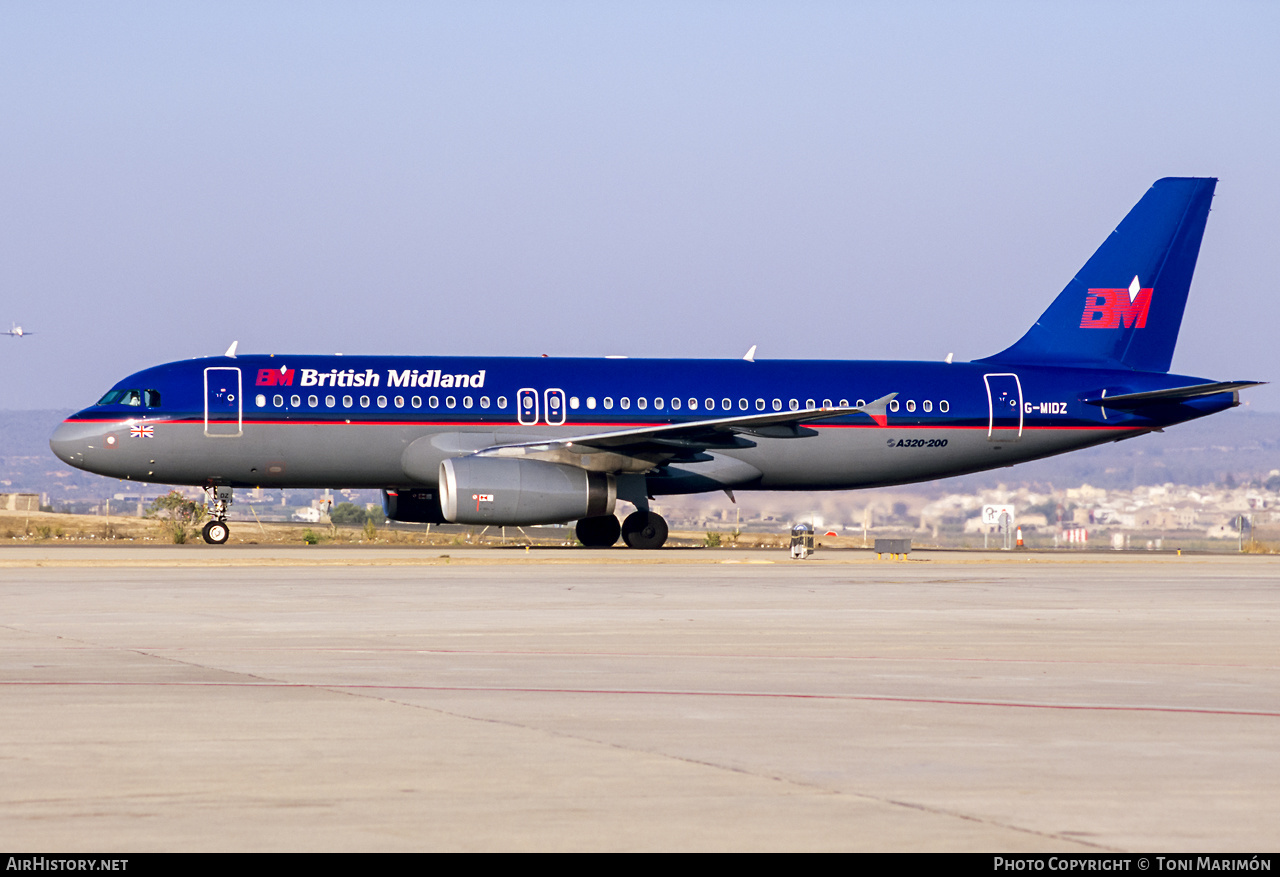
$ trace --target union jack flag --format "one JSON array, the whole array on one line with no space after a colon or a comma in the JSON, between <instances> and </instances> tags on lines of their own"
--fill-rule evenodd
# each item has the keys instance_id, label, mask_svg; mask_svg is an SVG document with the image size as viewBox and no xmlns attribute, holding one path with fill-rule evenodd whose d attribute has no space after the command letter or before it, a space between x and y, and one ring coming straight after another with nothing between
<instances>
[{"instance_id":1,"label":"union jack flag","mask_svg":"<svg viewBox=\"0 0 1280 877\"><path fill-rule=\"evenodd\" d=\"M130 428L130 437L154 438L154 427L150 425L136 425Z\"/></svg>"}]
</instances>

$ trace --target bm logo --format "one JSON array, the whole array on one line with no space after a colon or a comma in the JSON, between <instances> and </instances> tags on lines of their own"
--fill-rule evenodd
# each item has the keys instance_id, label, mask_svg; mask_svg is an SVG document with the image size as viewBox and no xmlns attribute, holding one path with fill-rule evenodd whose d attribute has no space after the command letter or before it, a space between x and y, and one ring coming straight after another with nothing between
<instances>
[{"instance_id":1,"label":"bm logo","mask_svg":"<svg viewBox=\"0 0 1280 877\"><path fill-rule=\"evenodd\" d=\"M258 371L256 386L292 386L296 370L288 369L282 366L279 370L271 369L262 369Z\"/></svg>"},{"instance_id":2,"label":"bm logo","mask_svg":"<svg viewBox=\"0 0 1280 877\"><path fill-rule=\"evenodd\" d=\"M1119 328L1145 328L1154 288L1142 288L1136 275L1129 288L1109 289L1105 288L1089 289L1081 319L1080 328L1114 329Z\"/></svg>"}]
</instances>

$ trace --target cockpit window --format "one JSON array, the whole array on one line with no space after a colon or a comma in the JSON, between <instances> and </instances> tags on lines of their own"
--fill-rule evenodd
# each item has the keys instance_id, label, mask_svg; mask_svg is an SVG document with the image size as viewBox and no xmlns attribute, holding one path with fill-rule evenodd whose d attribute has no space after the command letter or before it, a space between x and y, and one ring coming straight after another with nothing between
<instances>
[{"instance_id":1,"label":"cockpit window","mask_svg":"<svg viewBox=\"0 0 1280 877\"><path fill-rule=\"evenodd\" d=\"M118 389L110 391L99 401L98 405L124 405L141 406L142 402L141 395L138 390L126 389Z\"/></svg>"},{"instance_id":2,"label":"cockpit window","mask_svg":"<svg viewBox=\"0 0 1280 877\"><path fill-rule=\"evenodd\" d=\"M108 405L121 405L143 407L160 407L161 401L161 396L158 390L150 389L145 390L129 389L113 389L104 395L97 404L101 406Z\"/></svg>"}]
</instances>

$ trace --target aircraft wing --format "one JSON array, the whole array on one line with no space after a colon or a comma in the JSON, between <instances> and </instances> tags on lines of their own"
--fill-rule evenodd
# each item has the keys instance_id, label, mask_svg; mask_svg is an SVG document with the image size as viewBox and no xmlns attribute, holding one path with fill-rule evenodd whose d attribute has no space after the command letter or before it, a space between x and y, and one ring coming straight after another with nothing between
<instances>
[{"instance_id":1,"label":"aircraft wing","mask_svg":"<svg viewBox=\"0 0 1280 877\"><path fill-rule=\"evenodd\" d=\"M1102 407L1124 410L1131 410L1153 404L1174 403L1200 397L1261 385L1266 382L1246 381L1206 383L1146 392L1133 393L1113 396L1102 396L1081 400L1086 403Z\"/></svg>"},{"instance_id":2,"label":"aircraft wing","mask_svg":"<svg viewBox=\"0 0 1280 877\"><path fill-rule=\"evenodd\" d=\"M861 406L820 408L734 416L549 439L541 441L497 445L477 451L475 456L524 457L564 463L598 471L642 471L669 460L692 462L709 459L705 451L715 449L749 448L756 445L747 436L771 438L801 438L818 434L803 424L849 414L864 413L881 426L886 424L886 409L896 392Z\"/></svg>"}]
</instances>

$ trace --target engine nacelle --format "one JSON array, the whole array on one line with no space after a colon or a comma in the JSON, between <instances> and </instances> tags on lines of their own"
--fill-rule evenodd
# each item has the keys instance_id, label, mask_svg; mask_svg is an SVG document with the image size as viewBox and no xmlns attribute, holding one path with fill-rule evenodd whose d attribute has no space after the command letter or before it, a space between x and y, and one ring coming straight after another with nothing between
<instances>
[{"instance_id":1,"label":"engine nacelle","mask_svg":"<svg viewBox=\"0 0 1280 877\"><path fill-rule=\"evenodd\" d=\"M441 509L439 490L435 489L411 488L403 488L395 490L382 490L383 509L387 518L391 520L412 523L447 523Z\"/></svg>"},{"instance_id":2,"label":"engine nacelle","mask_svg":"<svg viewBox=\"0 0 1280 877\"><path fill-rule=\"evenodd\" d=\"M616 503L616 480L614 476L565 465L534 460L493 457L459 457L441 462L439 483L443 516L452 522L465 524L526 525L567 522L583 518L612 514Z\"/></svg>"}]
</instances>

